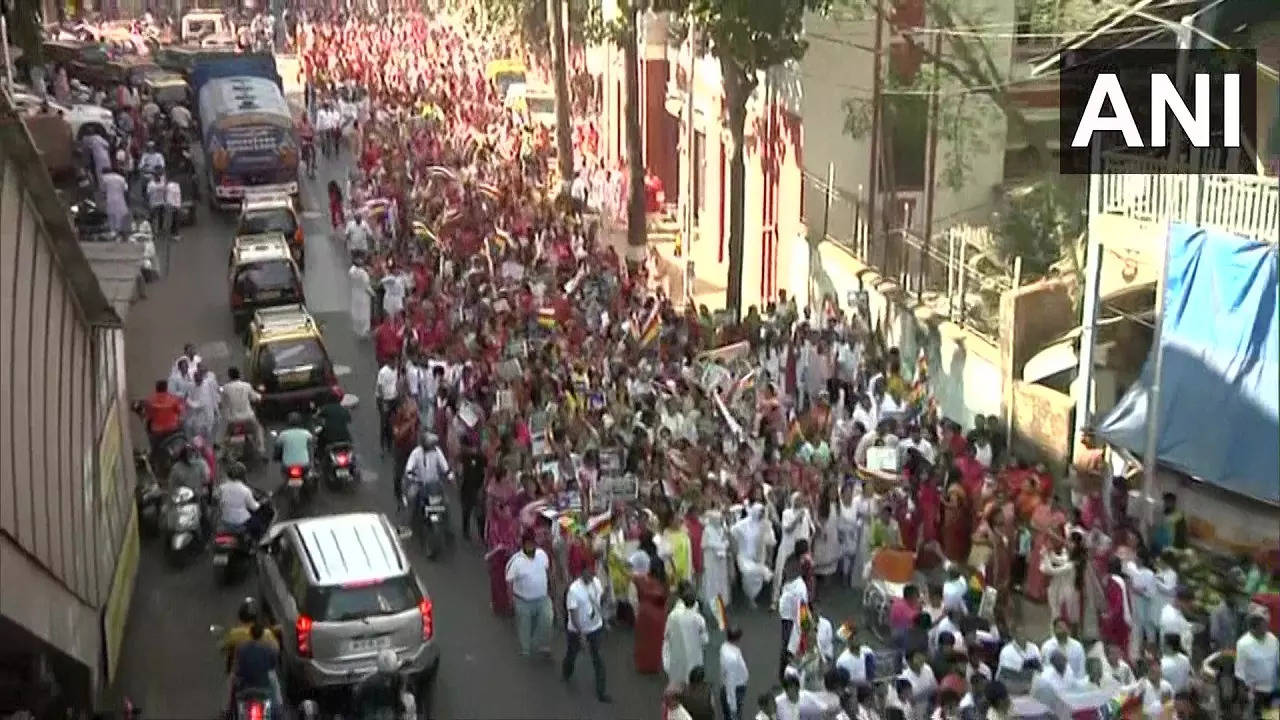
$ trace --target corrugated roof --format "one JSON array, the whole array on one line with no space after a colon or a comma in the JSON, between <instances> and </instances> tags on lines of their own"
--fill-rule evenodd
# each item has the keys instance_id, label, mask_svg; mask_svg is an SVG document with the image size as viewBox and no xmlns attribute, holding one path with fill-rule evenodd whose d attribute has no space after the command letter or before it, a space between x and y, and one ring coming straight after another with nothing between
<instances>
[{"instance_id":1,"label":"corrugated roof","mask_svg":"<svg viewBox=\"0 0 1280 720\"><path fill-rule=\"evenodd\" d=\"M127 316L130 307L143 293L142 263L145 252L144 248L134 243L95 242L79 244L97 280L103 294L112 306L117 316L123 321Z\"/></svg>"}]
</instances>

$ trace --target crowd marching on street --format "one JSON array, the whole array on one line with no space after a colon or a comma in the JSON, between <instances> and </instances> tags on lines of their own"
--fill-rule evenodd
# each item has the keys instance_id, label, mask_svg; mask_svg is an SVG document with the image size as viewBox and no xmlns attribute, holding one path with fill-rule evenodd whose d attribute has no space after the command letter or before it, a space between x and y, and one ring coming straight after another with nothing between
<instances>
[{"instance_id":1,"label":"crowd marching on street","mask_svg":"<svg viewBox=\"0 0 1280 720\"><path fill-rule=\"evenodd\" d=\"M619 177L595 157L596 131L585 118L574 123L576 178L557 177L554 131L507 110L485 67L517 52L509 43L476 36L468 17L401 10L370 21L344 16L297 18L294 38L305 86L304 137L316 137L322 162L350 157L350 174L326 184L327 219L349 252L350 320L379 367L373 392L403 535L416 533L411 513L426 485L455 483L461 536L483 545L492 614L513 619L521 655L558 659L562 679L571 682L585 653L597 700L611 703L610 683L619 673L663 674L669 690L636 716L683 720L1015 718L1029 701L1054 711L1080 701L1124 718L1245 717L1277 702L1277 608L1256 602L1280 590L1280 569L1261 558L1242 558L1230 591L1201 619L1179 574L1188 544L1186 522L1173 494L1150 529L1140 523L1119 469L1095 445L1065 478L1016 458L999 418L979 416L964 425L939 413L925 356L909 357L887 343L866 308L842 309L832 296L809 308L784 294L733 323L662 293L650 263L626 263L603 229L620 204ZM167 148L192 122L176 108L157 137L141 122L118 148L96 135L85 141L113 228L131 230L130 175L158 234L172 233L182 189L165 175L184 152ZM220 477L213 446L225 421L252 422L258 448L265 444L251 405L256 391L236 374L221 386L189 346L146 409L153 430L185 421L195 442L183 471ZM777 661L743 655L738 616L767 612L777 617ZM606 667L599 647L605 632L634 638L634 668ZM153 102L122 85L120 104L154 120ZM748 680L768 677L774 690L748 697ZM66 94L65 76L54 72L51 95ZM257 507L246 486L235 502Z\"/></svg>"},{"instance_id":2,"label":"crowd marching on street","mask_svg":"<svg viewBox=\"0 0 1280 720\"><path fill-rule=\"evenodd\" d=\"M1277 578L1247 558L1233 592L1215 610L1207 643L1194 636L1177 571L1187 529L1172 495L1156 528L1144 538L1097 452L1078 467L1068 505L1050 473L1012 457L997 418L978 417L970 429L937 414L924 358L905 358L871 331L866 313L845 313L832 300L804 309L784 295L731 326L649 289L649 268L627 265L602 237L586 193L561 194L576 178L556 178L551 131L522 126L485 79L484 64L510 50L467 34L461 21L409 13L375 25L349 19L305 24L299 44L321 131L335 131L350 116L349 144L359 163L345 187L330 186L330 218L351 249L351 314L358 333L367 332L380 366L376 391L385 447L395 458L397 499L424 480L458 468L462 533L485 542L493 613L515 617L521 653L549 655L557 621L566 630L561 674L569 680L583 646L592 661L596 696L610 701L598 638L610 628L633 628L635 672L666 674L665 718L1014 718L1014 695L1052 699L1078 691L1100 693L1122 711L1149 717L1204 718L1205 690L1190 659L1223 650L1234 656L1235 701L1265 705L1277 688L1274 618L1248 600ZM888 648L872 648L861 625L878 622L866 606L861 617L826 618L825 599L876 584L878 552L908 567L908 578L887 598ZM732 617L760 606L778 614L779 665L747 669ZM752 372L706 383L701 360L732 345ZM1019 594L1050 605L1051 628L1020 625ZM745 698L751 672L778 676L778 692ZM887 454L901 479L867 471L869 457ZM578 143L576 163L584 174L599 172L589 143ZM718 652L720 677L707 677L707 653ZM723 631L718 651L709 647L710 629Z\"/></svg>"}]
</instances>

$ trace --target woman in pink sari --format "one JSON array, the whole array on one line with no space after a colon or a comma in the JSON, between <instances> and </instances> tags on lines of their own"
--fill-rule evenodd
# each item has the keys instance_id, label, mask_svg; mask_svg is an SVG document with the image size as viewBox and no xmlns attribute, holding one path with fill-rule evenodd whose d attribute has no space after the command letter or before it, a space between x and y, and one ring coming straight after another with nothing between
<instances>
[{"instance_id":1,"label":"woman in pink sari","mask_svg":"<svg viewBox=\"0 0 1280 720\"><path fill-rule=\"evenodd\" d=\"M1051 539L1050 533L1061 537L1062 528L1065 523L1065 516L1059 511L1054 510L1048 501L1041 501L1031 514L1030 523L1032 535L1032 544L1027 560L1027 570L1025 586L1025 593L1027 597L1038 602L1044 602L1047 597L1048 578L1040 568L1040 562Z\"/></svg>"},{"instance_id":2,"label":"woman in pink sari","mask_svg":"<svg viewBox=\"0 0 1280 720\"><path fill-rule=\"evenodd\" d=\"M498 467L490 478L486 492L485 534L488 551L486 558L490 580L491 598L491 608L496 615L512 615L513 603L505 577L506 566L511 556L519 546L521 532L519 518L518 491L505 469Z\"/></svg>"}]
</instances>

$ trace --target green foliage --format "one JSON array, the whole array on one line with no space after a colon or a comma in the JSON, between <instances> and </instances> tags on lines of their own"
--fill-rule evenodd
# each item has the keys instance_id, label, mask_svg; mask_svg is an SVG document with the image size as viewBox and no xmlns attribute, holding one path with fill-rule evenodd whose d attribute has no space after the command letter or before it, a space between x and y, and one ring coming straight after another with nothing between
<instances>
[{"instance_id":1,"label":"green foliage","mask_svg":"<svg viewBox=\"0 0 1280 720\"><path fill-rule=\"evenodd\" d=\"M539 56L548 57L550 47L546 0L481 0L491 28L491 32L504 32L518 36L523 45ZM593 11L599 3L586 0L570 0L568 4L569 14L569 44L580 44L586 39L585 28Z\"/></svg>"},{"instance_id":2,"label":"green foliage","mask_svg":"<svg viewBox=\"0 0 1280 720\"><path fill-rule=\"evenodd\" d=\"M1073 186L1069 180L1042 180L1018 192L1009 198L1007 209L998 216L993 235L993 250L1002 263L1010 268L1015 258L1022 257L1024 277L1040 277L1063 268L1062 261L1076 239L1084 233L1087 219L1082 189Z\"/></svg>"},{"instance_id":3,"label":"green foliage","mask_svg":"<svg viewBox=\"0 0 1280 720\"><path fill-rule=\"evenodd\" d=\"M711 50L721 61L730 60L730 67L740 73L747 97L754 88L757 73L778 65L802 58L808 46L803 35L803 19L807 12L825 12L832 0L776 0L769 2L754 0L687 0L684 9L705 35Z\"/></svg>"}]
</instances>

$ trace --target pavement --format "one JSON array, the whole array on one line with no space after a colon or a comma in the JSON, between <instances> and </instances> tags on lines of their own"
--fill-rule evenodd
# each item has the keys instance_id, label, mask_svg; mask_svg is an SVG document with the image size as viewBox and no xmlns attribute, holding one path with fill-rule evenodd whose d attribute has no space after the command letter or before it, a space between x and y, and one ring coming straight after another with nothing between
<instances>
[{"instance_id":1,"label":"pavement","mask_svg":"<svg viewBox=\"0 0 1280 720\"><path fill-rule=\"evenodd\" d=\"M557 629L554 661L520 658L512 621L492 615L482 547L459 539L440 558L429 562L413 542L406 548L435 605L442 660L432 717L455 719L660 718L660 696L667 683L662 676L640 676L633 670L633 636L626 628L609 632L603 646L612 705L598 704L593 697L590 662L581 657L574 682L565 685L558 678L558 659L563 656L563 633ZM150 718L213 718L223 705L226 688L222 664L210 626L230 624L242 598L258 594L252 577L231 588L218 585L207 554L181 570L169 566L156 542L144 542L114 696L126 696ZM127 366L130 397L145 397L157 378L164 378L185 342L192 342L222 380L230 366L244 364L244 349L234 333L228 308L226 267L235 217L200 206L197 226L183 229L180 242L159 247L165 274L132 309L127 322ZM311 515L366 510L393 513L390 460L378 454L377 419L371 396L376 369L370 344L353 336L349 317L345 251L328 226L323 191L329 179L341 177L348 165L334 159L322 164L316 179L304 182L304 225L308 244L305 289L309 308L322 323L327 346L346 389L363 398L354 412L354 434L367 482L350 494L336 495L321 489L312 505ZM776 616L764 610L733 612L733 621L744 629L743 649L753 674L748 697L754 697L773 685L780 640ZM825 613L837 621L851 614L856 605L852 591L841 591L825 604ZM251 482L265 488L279 479L275 465L255 470ZM707 649L709 678L718 679L718 632Z\"/></svg>"}]
</instances>

